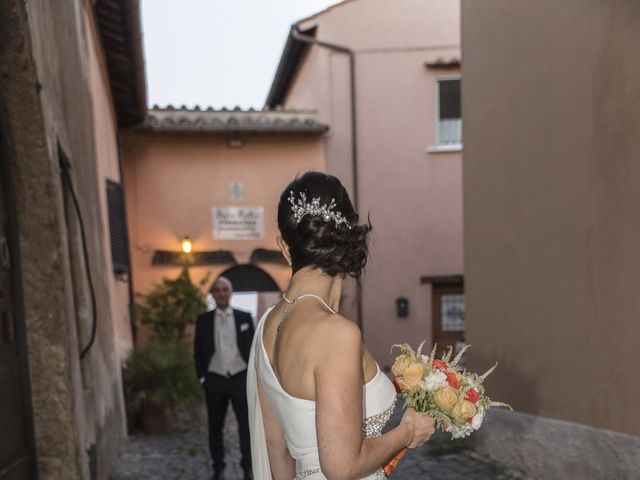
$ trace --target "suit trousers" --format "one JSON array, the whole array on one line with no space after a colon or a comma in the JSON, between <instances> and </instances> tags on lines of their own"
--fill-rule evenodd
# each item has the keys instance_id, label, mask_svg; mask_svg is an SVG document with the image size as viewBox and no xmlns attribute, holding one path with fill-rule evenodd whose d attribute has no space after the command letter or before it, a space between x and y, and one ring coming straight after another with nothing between
<instances>
[{"instance_id":1,"label":"suit trousers","mask_svg":"<svg viewBox=\"0 0 640 480\"><path fill-rule=\"evenodd\" d=\"M225 419L230 400L237 419L241 453L241 466L245 472L251 471L250 437L248 421L248 410L246 392L246 383L247 371L245 370L235 375L228 377L208 372L203 385L207 406L209 433L209 445L214 471L224 470L226 464L224 459L225 455L223 435Z\"/></svg>"}]
</instances>

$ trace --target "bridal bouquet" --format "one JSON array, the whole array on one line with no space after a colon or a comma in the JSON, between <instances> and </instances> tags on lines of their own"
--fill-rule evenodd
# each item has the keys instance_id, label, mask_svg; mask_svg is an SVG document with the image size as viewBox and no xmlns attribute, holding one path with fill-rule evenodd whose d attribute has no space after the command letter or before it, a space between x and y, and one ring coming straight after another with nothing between
<instances>
[{"instance_id":1,"label":"bridal bouquet","mask_svg":"<svg viewBox=\"0 0 640 480\"><path fill-rule=\"evenodd\" d=\"M451 347L440 359L435 359L436 345L429 356L421 354L424 341L415 352L408 344L395 345L391 348L399 348L401 352L390 369L395 378L394 382L398 391L403 394L406 405L435 418L437 428L449 432L453 438L464 438L480 428L485 414L492 407L512 408L506 403L492 401L486 394L483 384L484 380L493 372L498 363L482 375L466 371L457 364L468 347L464 347L451 361L452 351Z\"/></svg>"}]
</instances>

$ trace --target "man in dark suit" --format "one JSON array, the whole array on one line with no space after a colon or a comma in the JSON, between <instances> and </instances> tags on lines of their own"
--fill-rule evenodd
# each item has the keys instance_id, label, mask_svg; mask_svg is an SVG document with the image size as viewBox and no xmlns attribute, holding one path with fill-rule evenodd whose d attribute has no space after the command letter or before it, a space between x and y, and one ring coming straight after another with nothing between
<instances>
[{"instance_id":1,"label":"man in dark suit","mask_svg":"<svg viewBox=\"0 0 640 480\"><path fill-rule=\"evenodd\" d=\"M250 314L230 307L229 302L232 292L232 283L226 278L221 276L215 281L211 292L216 302L215 310L199 315L196 321L194 344L194 355L196 370L204 389L208 413L209 441L210 454L213 462L214 480L223 480L225 467L223 437L224 422L229 401L230 400L238 421L240 444L242 456L241 464L244 471L244 480L251 480L252 476L246 388L247 365L254 332L254 325Z\"/></svg>"}]
</instances>

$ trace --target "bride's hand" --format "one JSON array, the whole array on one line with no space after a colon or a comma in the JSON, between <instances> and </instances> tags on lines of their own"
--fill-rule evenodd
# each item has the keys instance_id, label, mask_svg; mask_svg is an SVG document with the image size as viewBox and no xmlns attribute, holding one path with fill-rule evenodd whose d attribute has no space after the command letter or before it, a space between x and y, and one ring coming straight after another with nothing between
<instances>
[{"instance_id":1,"label":"bride's hand","mask_svg":"<svg viewBox=\"0 0 640 480\"><path fill-rule=\"evenodd\" d=\"M412 433L412 439L407 448L415 448L424 444L431 436L435 431L435 420L431 417L425 414L417 412L412 408L407 408L404 413L400 423L407 425Z\"/></svg>"}]
</instances>

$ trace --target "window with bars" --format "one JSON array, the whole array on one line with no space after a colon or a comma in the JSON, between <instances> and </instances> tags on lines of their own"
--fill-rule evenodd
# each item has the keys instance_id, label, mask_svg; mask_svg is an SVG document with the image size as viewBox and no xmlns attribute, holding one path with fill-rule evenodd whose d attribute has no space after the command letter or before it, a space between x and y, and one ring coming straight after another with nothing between
<instances>
[{"instance_id":1,"label":"window with bars","mask_svg":"<svg viewBox=\"0 0 640 480\"><path fill-rule=\"evenodd\" d=\"M449 77L437 79L437 132L438 146L451 147L462 145L462 128L461 105L461 81L459 77Z\"/></svg>"},{"instance_id":2,"label":"window with bars","mask_svg":"<svg viewBox=\"0 0 640 480\"><path fill-rule=\"evenodd\" d=\"M130 270L130 264L126 223L124 196L124 191L121 184L108 180L106 185L110 238L113 270L116 275L128 274Z\"/></svg>"}]
</instances>

